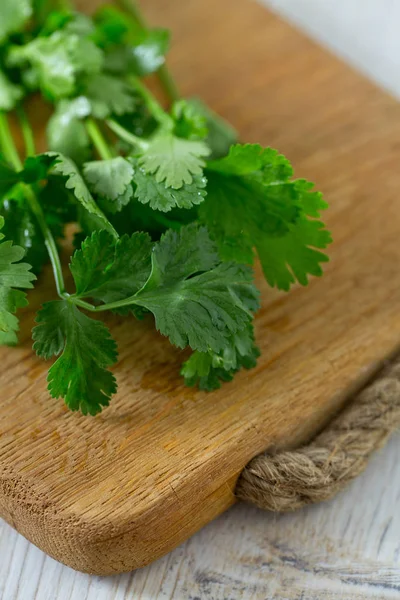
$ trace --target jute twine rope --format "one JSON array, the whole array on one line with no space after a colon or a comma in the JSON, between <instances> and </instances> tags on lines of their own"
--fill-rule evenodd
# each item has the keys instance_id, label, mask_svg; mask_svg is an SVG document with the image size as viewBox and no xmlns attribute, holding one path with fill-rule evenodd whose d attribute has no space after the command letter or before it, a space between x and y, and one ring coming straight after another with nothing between
<instances>
[{"instance_id":1,"label":"jute twine rope","mask_svg":"<svg viewBox=\"0 0 400 600\"><path fill-rule=\"evenodd\" d=\"M261 508L278 512L286 512L295 510L309 504L329 499L343 489L364 470L372 453L384 445L391 433L400 426L400 357L398 357L376 379L354 397L349 405L309 444L296 451L284 451L273 454L264 453L251 460L240 475L235 492L240 499L250 502Z\"/></svg>"}]
</instances>

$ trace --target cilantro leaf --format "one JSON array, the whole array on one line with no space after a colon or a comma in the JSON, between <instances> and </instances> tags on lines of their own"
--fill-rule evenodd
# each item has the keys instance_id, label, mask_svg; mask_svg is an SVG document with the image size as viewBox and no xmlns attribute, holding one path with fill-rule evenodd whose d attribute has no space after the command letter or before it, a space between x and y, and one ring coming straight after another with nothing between
<instances>
[{"instance_id":1,"label":"cilantro leaf","mask_svg":"<svg viewBox=\"0 0 400 600\"><path fill-rule=\"evenodd\" d=\"M5 162L3 161L0 155L0 199L17 183L21 180L17 172Z\"/></svg>"},{"instance_id":2,"label":"cilantro leaf","mask_svg":"<svg viewBox=\"0 0 400 600\"><path fill-rule=\"evenodd\" d=\"M41 25L39 33L40 37L47 37L56 31L63 29L66 24L73 19L73 14L68 10L63 9L59 10L52 10L50 6L45 7L46 0L39 0L40 7L38 4L38 0L34 0L35 21L39 21L40 25Z\"/></svg>"},{"instance_id":3,"label":"cilantro leaf","mask_svg":"<svg viewBox=\"0 0 400 600\"><path fill-rule=\"evenodd\" d=\"M90 40L75 34L70 34L63 30L55 32L48 37L37 37L24 46L14 46L10 51L8 57L9 66L22 66L26 63L31 64L34 70L38 83L44 94L54 99L71 96L75 91L78 74L92 74L98 72L101 68L103 57L102 51Z\"/></svg>"},{"instance_id":4,"label":"cilantro leaf","mask_svg":"<svg viewBox=\"0 0 400 600\"><path fill-rule=\"evenodd\" d=\"M152 209L167 212L172 210L173 208L188 209L201 203L206 195L206 187L207 181L205 177L200 175L194 175L190 184L185 183L178 189L166 187L165 182L158 182L155 176L147 173L144 169L139 166L137 159L133 158L129 159L134 167L133 181L135 185L135 196L141 204L149 204Z\"/></svg>"},{"instance_id":5,"label":"cilantro leaf","mask_svg":"<svg viewBox=\"0 0 400 600\"><path fill-rule=\"evenodd\" d=\"M115 75L134 74L141 77L156 72L165 62L165 55L168 49L169 43L169 34L167 30L161 29L153 29L148 31L142 31L131 45L120 45L110 49L106 52L104 66L105 70Z\"/></svg>"},{"instance_id":6,"label":"cilantro leaf","mask_svg":"<svg viewBox=\"0 0 400 600\"><path fill-rule=\"evenodd\" d=\"M151 29L149 30L143 30L135 36L135 40L129 50L127 68L139 76L145 76L158 70L165 62L165 54L168 52L170 37L168 30L164 29Z\"/></svg>"},{"instance_id":7,"label":"cilantro leaf","mask_svg":"<svg viewBox=\"0 0 400 600\"><path fill-rule=\"evenodd\" d=\"M85 39L85 38L89 37L92 42L92 38L95 32L95 27L92 18L85 14L79 12L75 12L70 14L70 18L66 21L64 25L64 29L67 33L71 33L76 34ZM98 64L96 60L95 65L95 69L98 70Z\"/></svg>"},{"instance_id":8,"label":"cilantro leaf","mask_svg":"<svg viewBox=\"0 0 400 600\"><path fill-rule=\"evenodd\" d=\"M42 154L27 157L24 163L22 171L18 174L21 181L23 181L28 184L36 183L47 178L49 170L57 163L57 155L49 153L47 154Z\"/></svg>"},{"instance_id":9,"label":"cilantro leaf","mask_svg":"<svg viewBox=\"0 0 400 600\"><path fill-rule=\"evenodd\" d=\"M23 96L24 93L22 88L12 83L7 77L4 72L0 68L0 111L8 111L12 110Z\"/></svg>"},{"instance_id":10,"label":"cilantro leaf","mask_svg":"<svg viewBox=\"0 0 400 600\"><path fill-rule=\"evenodd\" d=\"M106 303L114 302L124 299L137 293L147 281L151 271L151 253L153 242L148 234L136 232L132 236L124 235L116 241L109 233L103 230L95 232L83 241L81 249L76 251L72 258L70 267L76 286L76 292L79 297L90 297Z\"/></svg>"},{"instance_id":11,"label":"cilantro leaf","mask_svg":"<svg viewBox=\"0 0 400 600\"><path fill-rule=\"evenodd\" d=\"M185 384L191 387L197 385L201 390L210 391L221 387L221 382L231 381L236 373L242 368L250 369L255 367L259 356L260 352L254 341L254 331L251 324L245 329L239 331L232 335L228 345L219 353L195 351L186 362L182 366L181 373L185 380Z\"/></svg>"},{"instance_id":12,"label":"cilantro leaf","mask_svg":"<svg viewBox=\"0 0 400 600\"><path fill-rule=\"evenodd\" d=\"M209 154L209 149L204 142L189 140L178 138L167 132L162 132L154 135L151 139L145 152L137 157L139 164L147 174L155 174L155 179L157 183L165 182L165 187L180 188L184 184L191 184L195 175L203 176L203 168L205 164L203 158Z\"/></svg>"},{"instance_id":13,"label":"cilantro leaf","mask_svg":"<svg viewBox=\"0 0 400 600\"><path fill-rule=\"evenodd\" d=\"M146 29L124 12L113 6L105 6L98 10L95 15L96 31L95 38L98 44L107 50L105 65L107 69L119 74L130 72L140 76L147 75L156 71L164 64L169 45L170 36L168 30L156 28L152 29Z\"/></svg>"},{"instance_id":14,"label":"cilantro leaf","mask_svg":"<svg viewBox=\"0 0 400 600\"><path fill-rule=\"evenodd\" d=\"M58 103L54 112L48 122L46 130L48 146L51 151L58 152L67 156L79 164L86 158L89 152L90 141L84 123L81 121L91 113L91 104L85 96L80 96L71 100L63 99Z\"/></svg>"},{"instance_id":15,"label":"cilantro leaf","mask_svg":"<svg viewBox=\"0 0 400 600\"><path fill-rule=\"evenodd\" d=\"M17 338L16 333L19 328L18 318L14 314L18 308L28 305L25 293L15 287L28 289L33 287L32 281L36 279L35 275L30 271L31 267L29 264L20 262L25 254L24 249L18 246L13 245L11 241L2 241L0 244L0 343L5 344L17 344ZM0 230L4 225L4 219L0 216ZM4 239L4 234L0 233L0 239Z\"/></svg>"},{"instance_id":16,"label":"cilantro leaf","mask_svg":"<svg viewBox=\"0 0 400 600\"><path fill-rule=\"evenodd\" d=\"M25 259L31 266L34 273L38 274L48 259L47 251L44 242L43 237L38 227L36 219L30 211L27 206L12 199L5 199L1 209L1 213L5 220L3 231L6 238L23 249L25 253Z\"/></svg>"},{"instance_id":17,"label":"cilantro leaf","mask_svg":"<svg viewBox=\"0 0 400 600\"><path fill-rule=\"evenodd\" d=\"M101 73L92 75L86 80L85 86L83 92L91 104L93 116L99 119L103 119L113 114L120 116L131 113L135 110L136 102L136 98L132 89L125 81L119 78Z\"/></svg>"},{"instance_id":18,"label":"cilantro leaf","mask_svg":"<svg viewBox=\"0 0 400 600\"><path fill-rule=\"evenodd\" d=\"M219 260L215 246L211 241L205 228L199 228L193 224L182 228L179 232L167 231L153 250L151 275L143 288L134 296L133 303L145 308L154 314L157 328L162 334L168 336L173 344L182 348L188 345L195 350L220 352L225 346L230 335L246 327L252 318L251 311L258 308L258 294L252 282L252 271L245 266L232 263L218 264Z\"/></svg>"},{"instance_id":19,"label":"cilantro leaf","mask_svg":"<svg viewBox=\"0 0 400 600\"><path fill-rule=\"evenodd\" d=\"M204 118L207 131L206 142L211 150L211 158L215 159L226 155L229 151L230 146L238 142L238 133L232 126L232 125L212 110L198 98L191 98L185 101L195 109L197 114L200 114Z\"/></svg>"},{"instance_id":20,"label":"cilantro leaf","mask_svg":"<svg viewBox=\"0 0 400 600\"><path fill-rule=\"evenodd\" d=\"M109 210L114 213L121 210L130 200L133 194L132 182L133 174L133 168L130 162L123 157L119 156L108 160L99 160L86 163L83 168L84 176L92 192L97 195L105 201L105 207Z\"/></svg>"},{"instance_id":21,"label":"cilantro leaf","mask_svg":"<svg viewBox=\"0 0 400 600\"><path fill-rule=\"evenodd\" d=\"M62 300L45 303L36 318L37 325L33 330L34 349L39 356L46 359L56 356L60 356L50 369L48 375L49 391L53 398L62 397L69 408L74 411L81 410L83 414L96 415L104 406L108 406L111 396L117 389L115 378L107 368L113 365L117 359L117 349L108 329L103 323L90 318L81 312L70 302Z\"/></svg>"},{"instance_id":22,"label":"cilantro leaf","mask_svg":"<svg viewBox=\"0 0 400 600\"><path fill-rule=\"evenodd\" d=\"M0 38L0 44L11 34L19 30L23 26L32 15L32 4L31 0L1 0Z\"/></svg>"},{"instance_id":23,"label":"cilantro leaf","mask_svg":"<svg viewBox=\"0 0 400 600\"><path fill-rule=\"evenodd\" d=\"M57 161L53 169L53 173L60 175L66 178L65 185L67 189L71 190L78 201L92 216L96 217L100 228L105 229L115 235L117 235L113 227L95 202L86 184L77 167L73 161L61 154L49 152L44 156L56 157Z\"/></svg>"},{"instance_id":24,"label":"cilantro leaf","mask_svg":"<svg viewBox=\"0 0 400 600\"><path fill-rule=\"evenodd\" d=\"M292 168L286 158L269 148L264 149L257 144L233 145L228 156L208 163L207 170L208 184L206 201L199 208L200 219L207 224L212 235L217 241L223 259L251 263L253 259L253 248L256 248L266 279L270 285L286 290L296 281L305 286L308 281L308 275L322 275L320 263L329 260L319 249L327 247L331 240L330 235L318 218L321 210L327 207L320 193L313 191L313 185L305 180L291 180Z\"/></svg>"},{"instance_id":25,"label":"cilantro leaf","mask_svg":"<svg viewBox=\"0 0 400 600\"><path fill-rule=\"evenodd\" d=\"M129 15L111 4L107 4L104 6L100 6L96 11L94 15L95 31L95 39L98 44L104 48L110 45L122 44L126 35L133 25L133 22Z\"/></svg>"},{"instance_id":26,"label":"cilantro leaf","mask_svg":"<svg viewBox=\"0 0 400 600\"><path fill-rule=\"evenodd\" d=\"M191 100L180 99L173 104L171 111L171 115L175 122L174 133L177 137L194 140L206 138L208 133L207 125L205 116Z\"/></svg>"}]
</instances>

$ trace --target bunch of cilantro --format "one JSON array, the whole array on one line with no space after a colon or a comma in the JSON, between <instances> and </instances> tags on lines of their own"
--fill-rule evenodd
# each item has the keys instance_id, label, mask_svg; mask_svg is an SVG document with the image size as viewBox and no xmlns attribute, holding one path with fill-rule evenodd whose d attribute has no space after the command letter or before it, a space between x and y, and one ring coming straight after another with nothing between
<instances>
[{"instance_id":1,"label":"bunch of cilantro","mask_svg":"<svg viewBox=\"0 0 400 600\"><path fill-rule=\"evenodd\" d=\"M118 387L110 368L117 360L117 346L104 322L94 319L93 313L108 311L140 319L153 317L157 330L179 348L190 348L192 352L181 371L187 385L211 391L232 378L238 370L255 366L259 351L254 341L253 318L259 306L259 293L254 284L252 264L257 256L269 285L287 291L294 282L306 285L310 275L319 276L326 256L320 251L330 243L330 235L319 218L326 204L310 182L294 178L290 162L275 150L255 144L238 144L234 130L197 100L180 99L164 63L170 37L166 30L147 28L137 6L125 0L101 8L91 18L77 12L66 0L2 0L0 10L0 229L0 343L14 345L17 341L18 309L27 304L26 289L32 288L46 262L51 261L59 300L45 302L36 317L33 349L42 358L58 357L48 374L49 390L53 398L63 398L70 409L94 415L107 405ZM37 93L51 109L47 127L47 152L37 154L31 121L24 108ZM67 224L76 224L75 247L69 266L75 290L66 289L58 248ZM142 79L155 72L171 102L166 112ZM25 144L25 155L21 158L10 130L8 112L18 121Z\"/></svg>"}]
</instances>

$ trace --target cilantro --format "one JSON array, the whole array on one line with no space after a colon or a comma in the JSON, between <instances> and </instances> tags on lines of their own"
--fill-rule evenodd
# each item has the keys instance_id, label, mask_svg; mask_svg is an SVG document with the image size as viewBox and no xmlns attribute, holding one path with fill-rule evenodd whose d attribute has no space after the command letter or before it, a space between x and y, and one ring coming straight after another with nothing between
<instances>
[{"instance_id":1,"label":"cilantro","mask_svg":"<svg viewBox=\"0 0 400 600\"><path fill-rule=\"evenodd\" d=\"M72 258L70 267L76 286L76 292L79 297L90 297L106 303L115 302L136 294L145 284L151 272L151 252L153 244L147 233L135 233L131 236L125 235L116 241L107 231L96 231L82 243L81 249L76 251Z\"/></svg>"},{"instance_id":2,"label":"cilantro","mask_svg":"<svg viewBox=\"0 0 400 600\"><path fill-rule=\"evenodd\" d=\"M0 343L16 344L18 327L17 310L27 304L25 293L48 260L51 264L58 300L43 303L33 331L34 349L43 359L58 358L48 372L49 393L55 398L63 398L70 409L94 415L108 405L118 386L110 369L117 359L117 347L106 326L89 313L112 312L147 320L175 346L193 350L180 369L186 385L210 391L231 380L239 370L255 368L259 352L254 335L254 316L259 307L259 293L254 284L252 264L257 255L268 283L285 291L295 282L305 285L311 275L319 276L327 256L321 251L332 241L320 217L327 204L309 181L294 178L291 163L275 150L255 144L237 144L237 131L198 99L182 99L164 63L169 46L169 31L148 27L136 5L104 6L91 17L74 10L73 0L58 2L43 0L2 0L0 27L0 251ZM35 135L23 104L38 91L50 107L46 130L48 151L37 155ZM155 72L170 103L166 110L142 78ZM71 237L75 248L69 260L70 276L66 279L58 242L64 238L63 255L69 250ZM24 144L17 148L7 114L13 112Z\"/></svg>"},{"instance_id":3,"label":"cilantro","mask_svg":"<svg viewBox=\"0 0 400 600\"><path fill-rule=\"evenodd\" d=\"M60 356L49 371L48 380L50 394L55 398L63 397L70 410L81 410L83 414L95 415L108 405L112 394L116 391L116 380L108 368L117 361L117 351L116 344L105 325L88 317L82 313L70 302L62 300L45 303L36 318L37 325L33 330L34 349L39 356L46 359L56 356Z\"/></svg>"},{"instance_id":4,"label":"cilantro","mask_svg":"<svg viewBox=\"0 0 400 600\"><path fill-rule=\"evenodd\" d=\"M131 88L126 82L111 75L101 74L96 74L87 79L84 92L90 103L92 108L92 114L97 118L102 119L107 117L112 114L120 116L134 111L136 103L136 99Z\"/></svg>"},{"instance_id":5,"label":"cilantro","mask_svg":"<svg viewBox=\"0 0 400 600\"><path fill-rule=\"evenodd\" d=\"M0 38L0 44L11 34L15 32L23 26L27 20L32 16L32 4L31 0L1 0Z\"/></svg>"},{"instance_id":6,"label":"cilantro","mask_svg":"<svg viewBox=\"0 0 400 600\"><path fill-rule=\"evenodd\" d=\"M32 212L15 199L3 200L3 205L0 212L5 221L3 231L4 235L15 244L24 250L26 262L32 266L32 271L36 274L40 272L43 266L47 261L47 254L42 235Z\"/></svg>"},{"instance_id":7,"label":"cilantro","mask_svg":"<svg viewBox=\"0 0 400 600\"><path fill-rule=\"evenodd\" d=\"M50 153L27 157L24 163L22 171L18 174L21 181L30 184L36 183L47 178L49 170L55 165L58 159L56 154Z\"/></svg>"},{"instance_id":8,"label":"cilantro","mask_svg":"<svg viewBox=\"0 0 400 600\"><path fill-rule=\"evenodd\" d=\"M250 310L258 307L257 293L252 283L252 271L245 266L232 263L220 264L216 250L205 229L190 225L178 232L168 231L156 246L152 254L152 269L149 279L135 297L134 303L145 308L154 314L157 328L162 334L168 336L173 344L182 348L189 345L194 350L218 352L222 350L229 335L245 327L251 319Z\"/></svg>"},{"instance_id":9,"label":"cilantro","mask_svg":"<svg viewBox=\"0 0 400 600\"><path fill-rule=\"evenodd\" d=\"M133 182L135 183L135 197L143 204L149 204L152 209L164 212L168 212L175 207L183 209L187 209L199 204L203 201L206 194L206 185L207 181L205 177L200 175L194 175L190 184L185 183L178 189L167 187L164 182L158 182L154 175L146 173L144 169L139 166L137 159L131 157L130 161L134 166Z\"/></svg>"},{"instance_id":10,"label":"cilantro","mask_svg":"<svg viewBox=\"0 0 400 600\"><path fill-rule=\"evenodd\" d=\"M307 284L309 274L318 276L322 274L320 263L327 260L326 256L318 250L330 244L330 236L320 221L316 220L326 205L320 193L313 191L313 185L304 180L291 180L292 169L288 160L274 150L254 144L232 146L228 156L208 163L207 168L208 185L207 190L207 199L200 208L200 217L207 225L218 244L223 259L252 263L254 246L257 251L265 276L270 284L286 291L296 280L303 285Z\"/></svg>"},{"instance_id":11,"label":"cilantro","mask_svg":"<svg viewBox=\"0 0 400 600\"><path fill-rule=\"evenodd\" d=\"M221 387L221 382L231 381L236 373L242 368L250 369L255 367L259 356L260 352L254 341L254 335L253 328L250 324L247 328L235 333L229 340L229 344L219 353L195 351L190 357L182 366L181 373L185 379L186 385L191 386L198 385L201 390L210 391Z\"/></svg>"},{"instance_id":12,"label":"cilantro","mask_svg":"<svg viewBox=\"0 0 400 600\"><path fill-rule=\"evenodd\" d=\"M100 7L96 12L94 16L95 30L95 38L98 44L103 48L109 45L122 44L126 35L133 25L132 20L129 16L120 10L116 6L110 5L106 5Z\"/></svg>"},{"instance_id":13,"label":"cilantro","mask_svg":"<svg viewBox=\"0 0 400 600\"><path fill-rule=\"evenodd\" d=\"M16 333L19 328L18 318L14 314L18 309L27 305L26 294L17 288L29 289L33 287L32 283L36 278L34 274L30 271L31 267L29 264L20 262L25 253L24 249L18 246L13 245L11 241L2 241L0 244L0 343L13 345L17 343L17 338ZM0 230L4 225L4 219L0 216ZM4 234L0 233L0 239L4 239Z\"/></svg>"},{"instance_id":14,"label":"cilantro","mask_svg":"<svg viewBox=\"0 0 400 600\"><path fill-rule=\"evenodd\" d=\"M97 218L102 228L106 229L114 234L115 233L114 229L95 202L89 190L76 165L68 158L60 154L52 153L47 153L47 156L54 157L56 158L56 164L52 172L65 177L65 187L73 192L74 196L78 201L86 210L89 213Z\"/></svg>"},{"instance_id":15,"label":"cilantro","mask_svg":"<svg viewBox=\"0 0 400 600\"><path fill-rule=\"evenodd\" d=\"M202 175L205 164L203 158L209 154L209 148L201 141L195 141L178 138L169 133L162 133L154 136L150 141L145 151L138 156L138 162L145 172L151 174L155 174L155 180L160 183L165 181L165 185L176 189L180 188L184 184L191 184L193 180L193 175Z\"/></svg>"},{"instance_id":16,"label":"cilantro","mask_svg":"<svg viewBox=\"0 0 400 600\"><path fill-rule=\"evenodd\" d=\"M141 76L150 74L158 70L165 63L165 54L167 53L169 45L169 31L162 29L155 29L147 31L142 31L136 38L135 42L132 46L128 55L128 70L132 70L136 74Z\"/></svg>"},{"instance_id":17,"label":"cilantro","mask_svg":"<svg viewBox=\"0 0 400 600\"><path fill-rule=\"evenodd\" d=\"M49 36L53 33L58 30L63 29L66 24L74 18L71 12L63 10L53 10L46 15L43 23L40 29L39 35L43 37Z\"/></svg>"},{"instance_id":18,"label":"cilantro","mask_svg":"<svg viewBox=\"0 0 400 600\"><path fill-rule=\"evenodd\" d=\"M229 152L230 146L238 141L238 134L231 124L230 124L204 104L199 98L192 98L187 100L187 104L195 110L197 115L201 115L204 119L207 132L206 141L207 144L211 150L211 158L215 159L224 156Z\"/></svg>"},{"instance_id":19,"label":"cilantro","mask_svg":"<svg viewBox=\"0 0 400 600\"><path fill-rule=\"evenodd\" d=\"M3 71L0 70L0 110L7 111L12 110L23 96L24 93L22 88L12 83L6 76Z\"/></svg>"},{"instance_id":20,"label":"cilantro","mask_svg":"<svg viewBox=\"0 0 400 600\"><path fill-rule=\"evenodd\" d=\"M79 164L88 156L89 152L90 141L83 120L86 117L91 114L92 109L90 103L85 96L80 96L71 100L63 99L58 103L54 112L48 122L46 131L49 150L54 151L67 156Z\"/></svg>"},{"instance_id":21,"label":"cilantro","mask_svg":"<svg viewBox=\"0 0 400 600\"><path fill-rule=\"evenodd\" d=\"M116 212L122 209L130 200L133 194L133 189L131 185L133 176L133 168L129 161L122 157L116 157L111 159L86 163L83 168L84 175L92 192L102 198L110 212Z\"/></svg>"},{"instance_id":22,"label":"cilantro","mask_svg":"<svg viewBox=\"0 0 400 600\"><path fill-rule=\"evenodd\" d=\"M11 48L8 58L8 65L22 67L26 62L32 66L38 83L44 94L56 99L69 96L74 93L77 83L78 74L96 73L100 70L103 57L101 50L95 46L93 42L76 34L69 34L62 30L55 32L48 37L38 37L24 46L15 46Z\"/></svg>"},{"instance_id":23,"label":"cilantro","mask_svg":"<svg viewBox=\"0 0 400 600\"><path fill-rule=\"evenodd\" d=\"M203 139L207 137L208 131L206 118L203 112L199 111L195 103L181 99L173 104L171 111L171 116L173 117L175 125L174 132L176 136L187 139Z\"/></svg>"},{"instance_id":24,"label":"cilantro","mask_svg":"<svg viewBox=\"0 0 400 600\"><path fill-rule=\"evenodd\" d=\"M5 162L4 162L0 155L0 198L2 198L20 179L16 171L12 168Z\"/></svg>"},{"instance_id":25,"label":"cilantro","mask_svg":"<svg viewBox=\"0 0 400 600\"><path fill-rule=\"evenodd\" d=\"M118 74L132 72L140 76L147 75L156 71L164 64L169 45L169 32L164 29L147 29L114 6L104 6L95 14L96 30L95 38L100 46L106 49L106 69Z\"/></svg>"}]
</instances>

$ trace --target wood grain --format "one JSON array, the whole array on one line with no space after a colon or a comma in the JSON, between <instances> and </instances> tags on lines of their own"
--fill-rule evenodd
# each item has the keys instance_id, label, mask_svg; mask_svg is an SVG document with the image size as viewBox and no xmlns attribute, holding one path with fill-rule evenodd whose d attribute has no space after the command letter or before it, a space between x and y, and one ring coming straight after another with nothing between
<instances>
[{"instance_id":1,"label":"wood grain","mask_svg":"<svg viewBox=\"0 0 400 600\"><path fill-rule=\"evenodd\" d=\"M10 600L398 600L400 593L400 515L398 504L400 497L400 436L395 436L383 451L374 457L363 475L332 501L310 507L289 515L275 515L241 504L236 505L169 554L148 566L130 573L103 578L79 573L58 563L33 546L4 523L0 527L0 599Z\"/></svg>"},{"instance_id":2,"label":"wood grain","mask_svg":"<svg viewBox=\"0 0 400 600\"><path fill-rule=\"evenodd\" d=\"M236 381L211 395L184 388L178 374L182 355L154 332L151 324L111 320L112 331L119 344L120 362L115 370L120 390L111 407L94 420L68 413L60 403L47 397L45 379L47 366L31 355L29 336L33 313L41 299L33 294L30 308L24 314L20 348L2 351L0 418L0 514L21 533L52 556L76 569L101 574L132 570L164 554L232 504L234 481L248 459L271 445L294 446L319 428L350 392L360 386L398 346L400 324L399 215L400 108L393 100L258 6L244 0L191 0L184 3L150 0L147 7L151 21L171 26L176 37L170 63L184 94L198 94L238 127L243 139L276 146L293 160L297 174L314 179L332 204L328 219L335 238L331 262L324 278L284 296L263 286L263 306L257 320L257 336L263 353L257 369L237 376ZM50 279L43 280L40 297L53 287Z\"/></svg>"}]
</instances>

